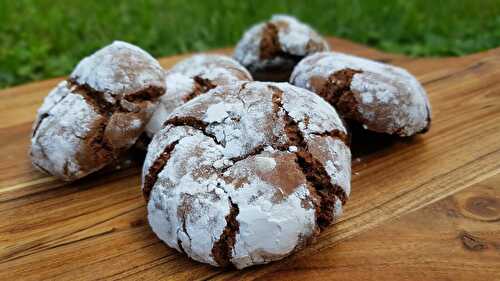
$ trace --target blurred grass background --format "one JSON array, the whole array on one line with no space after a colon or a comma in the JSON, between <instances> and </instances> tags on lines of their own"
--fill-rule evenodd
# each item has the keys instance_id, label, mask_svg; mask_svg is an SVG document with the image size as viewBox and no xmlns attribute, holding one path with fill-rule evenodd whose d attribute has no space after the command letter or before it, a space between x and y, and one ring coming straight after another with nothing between
<instances>
[{"instance_id":1,"label":"blurred grass background","mask_svg":"<svg viewBox=\"0 0 500 281\"><path fill-rule=\"evenodd\" d=\"M169 1L153 0L143 1L73 0L69 1L57 0L0 0L0 88L36 80L68 74L81 58L116 39L124 40L138 45L156 56L162 56L191 51L202 51L207 49L232 45L236 43L244 30L254 23L268 18L272 13L289 13L310 24L322 33L345 38L390 52L402 53L413 56L457 56L500 46L500 0L429 0L409 1L405 0L383 1L342 0L332 1L309 0L305 1L255 1L217 0L193 1L173 0Z\"/></svg>"}]
</instances>

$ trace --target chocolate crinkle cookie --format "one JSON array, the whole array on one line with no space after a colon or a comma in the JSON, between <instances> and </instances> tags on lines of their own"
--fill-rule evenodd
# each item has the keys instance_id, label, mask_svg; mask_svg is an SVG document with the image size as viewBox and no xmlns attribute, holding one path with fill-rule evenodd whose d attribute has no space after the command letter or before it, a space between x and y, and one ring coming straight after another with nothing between
<instances>
[{"instance_id":1,"label":"chocolate crinkle cookie","mask_svg":"<svg viewBox=\"0 0 500 281\"><path fill-rule=\"evenodd\" d=\"M424 89L414 76L402 68L370 60L336 52L322 52L310 56L301 61L295 68L289 81L294 85L311 90L321 96L336 108L340 115L350 122L359 123L366 129L376 132L400 136L404 137L426 132L430 128L431 118L431 107L426 93Z\"/></svg>"},{"instance_id":2,"label":"chocolate crinkle cookie","mask_svg":"<svg viewBox=\"0 0 500 281\"><path fill-rule=\"evenodd\" d=\"M299 21L293 17L285 15L274 15L270 21L258 24L250 28L243 36L237 45L234 54L235 59L248 68L256 80L269 81L288 81L290 74L297 63L306 56L316 52L329 51L329 45L318 33L309 26Z\"/></svg>"},{"instance_id":3,"label":"chocolate crinkle cookie","mask_svg":"<svg viewBox=\"0 0 500 281\"><path fill-rule=\"evenodd\" d=\"M65 181L75 180L98 170L122 156L124 152L132 146L143 131L153 112L161 95L165 93L164 78L164 71L156 60L140 48L124 42L114 42L81 61L67 80L62 82L48 94L38 112L32 132L30 155L34 166Z\"/></svg>"},{"instance_id":4,"label":"chocolate crinkle cookie","mask_svg":"<svg viewBox=\"0 0 500 281\"><path fill-rule=\"evenodd\" d=\"M195 260L217 266L233 266L241 268L281 259L300 249L309 243L326 227L332 224L342 212L342 207L350 194L351 154L347 142L346 129L333 107L313 93L286 83L237 82L215 88L176 109L169 117L164 126L151 140L143 169L143 192L147 200L148 218L153 231L167 244Z\"/></svg>"},{"instance_id":5,"label":"chocolate crinkle cookie","mask_svg":"<svg viewBox=\"0 0 500 281\"><path fill-rule=\"evenodd\" d=\"M212 54L198 54L181 61L174 66L166 73L165 80L167 94L161 97L159 106L158 106L146 128L147 137L151 137L160 129L170 113L176 108L197 96L204 93L217 86L229 84L238 81L252 81L253 79L249 72L241 65L236 61L228 56Z\"/></svg>"}]
</instances>

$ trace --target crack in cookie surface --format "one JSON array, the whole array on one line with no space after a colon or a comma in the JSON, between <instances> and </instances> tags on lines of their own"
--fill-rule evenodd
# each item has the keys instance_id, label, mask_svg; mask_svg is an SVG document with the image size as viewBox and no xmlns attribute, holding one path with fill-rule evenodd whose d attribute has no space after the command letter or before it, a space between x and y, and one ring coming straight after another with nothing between
<instances>
[{"instance_id":1,"label":"crack in cookie surface","mask_svg":"<svg viewBox=\"0 0 500 281\"><path fill-rule=\"evenodd\" d=\"M342 117L348 121L363 124L367 122L357 110L359 103L355 96L356 96L351 90L351 83L355 74L363 73L363 71L349 68L345 68L334 72L326 79L319 77L311 77L311 84L317 94L324 98L324 99L338 110ZM350 138L345 138L347 144L350 143Z\"/></svg>"},{"instance_id":2,"label":"crack in cookie surface","mask_svg":"<svg viewBox=\"0 0 500 281\"><path fill-rule=\"evenodd\" d=\"M146 201L149 201L150 194L152 189L158 178L158 175L168 162L171 153L180 140L177 140L165 147L163 151L158 158L155 159L155 160L149 169L144 179L143 190L143 194Z\"/></svg>"},{"instance_id":3,"label":"crack in cookie surface","mask_svg":"<svg viewBox=\"0 0 500 281\"><path fill-rule=\"evenodd\" d=\"M221 142L217 139L215 135L212 134L207 131L207 127L209 124L197 118L193 117L180 117L174 116L176 117L171 118L166 121L165 120L164 126L168 125L179 126L185 126L192 127L192 128L200 130L204 135L212 139L216 144L221 145Z\"/></svg>"},{"instance_id":4,"label":"crack in cookie surface","mask_svg":"<svg viewBox=\"0 0 500 281\"><path fill-rule=\"evenodd\" d=\"M239 209L238 205L233 202L229 195L228 199L230 206L230 210L229 214L225 217L226 225L218 240L213 244L212 252L212 256L219 266L225 267L231 265L232 252L234 245L236 241L236 235L239 231L239 223L236 218L239 213Z\"/></svg>"},{"instance_id":5,"label":"crack in cookie surface","mask_svg":"<svg viewBox=\"0 0 500 281\"><path fill-rule=\"evenodd\" d=\"M277 56L281 51L281 46L279 42L278 33L278 27L274 24L268 21L265 25L262 31L262 37L260 43L260 55L259 53L261 59L271 59Z\"/></svg>"},{"instance_id":6,"label":"crack in cookie surface","mask_svg":"<svg viewBox=\"0 0 500 281\"><path fill-rule=\"evenodd\" d=\"M343 132L339 130L332 130L334 131L329 131L321 133L312 133L309 135L313 136L320 137L330 137L334 139L338 139L342 141L345 145L349 147L350 145L350 135Z\"/></svg>"},{"instance_id":7,"label":"crack in cookie surface","mask_svg":"<svg viewBox=\"0 0 500 281\"><path fill-rule=\"evenodd\" d=\"M30 153L34 165L65 181L73 181L103 168L119 158L134 142L142 131L151 114L156 101L164 92L162 70L156 60L140 49L124 42L114 42L80 61L68 79L61 82L51 91L38 111L37 121L34 125Z\"/></svg>"},{"instance_id":8,"label":"crack in cookie surface","mask_svg":"<svg viewBox=\"0 0 500 281\"><path fill-rule=\"evenodd\" d=\"M188 106L188 111L177 114L164 123L170 126L185 126L197 131L197 140L183 142L170 158L166 159L164 164L170 161L165 181L170 181L177 186L159 184L156 188L172 189L173 194L188 192L194 187L197 193L214 192L218 198L204 197L208 204L217 204L209 210L221 210L199 228L208 228L210 237L204 242L211 251L189 244L186 237L180 238L188 255L195 259L221 266L236 266L240 268L256 263L261 263L279 259L291 253L285 245L292 244L292 249L298 249L334 220L335 212L341 208L339 197L346 196L341 189L335 189L329 174L321 161L314 158L308 147L309 138L331 138L345 144L345 135L338 120L313 130L321 118L330 117L329 105L317 114L307 114L303 121L309 133L304 137L299 125L285 109L290 105L281 99L290 97L278 85L271 87L257 84L247 87L253 91L251 98L244 98L249 93L243 92L244 86L230 88L231 99L206 104L206 96L195 100L204 106ZM247 243L257 236L250 229L261 223L270 227L278 227L281 231L276 233L277 245L261 246L252 242L256 248ZM249 141L239 132L262 122L267 124L259 128L259 139ZM282 225L269 217L274 212L285 221L297 223L290 228L281 229ZM201 117L213 103L217 105L218 117ZM176 215L180 219L176 225L179 235L183 235L185 216ZM292 169L295 177L288 181L275 179ZM234 143L224 143L227 135L239 140L237 144L245 149L233 148ZM166 148L172 139L168 136L168 143L164 143L153 155ZM205 209L193 204L194 216ZM251 214L256 206L269 206L268 200L273 208L255 209L256 215ZM260 94L266 95L262 108L254 107L261 102ZM175 236L168 240L170 245L180 244ZM305 109L290 107L292 115ZM181 141L188 135L171 135ZM161 169L167 169L165 165L152 172L157 176ZM298 241L287 239L296 233ZM198 169L204 170L203 178L199 177ZM231 116L235 114L235 119L228 120L225 116ZM216 142L214 131L222 142ZM319 119L305 120L320 115ZM237 133L232 134L225 130L233 130ZM228 106L219 106L227 101ZM317 134L313 131L326 131ZM164 130L165 136L170 131ZM328 154L328 161L333 157ZM293 91L291 97L296 98ZM190 220L190 224L198 223ZM228 94L224 91L218 94Z\"/></svg>"},{"instance_id":9,"label":"crack in cookie surface","mask_svg":"<svg viewBox=\"0 0 500 281\"><path fill-rule=\"evenodd\" d=\"M277 22L275 23L271 22L267 22L264 27L262 31L262 36L259 47L260 49L259 58L265 60L270 60L279 57L290 60L294 62L294 64L298 63L304 56L299 55L295 55L284 51L279 40L279 28L285 28L288 24L285 22Z\"/></svg>"},{"instance_id":10,"label":"crack in cookie surface","mask_svg":"<svg viewBox=\"0 0 500 281\"><path fill-rule=\"evenodd\" d=\"M103 92L96 91L87 85L81 85L76 82L76 80L68 79L68 87L72 93L80 95L104 118L96 130L95 134L91 135L86 138L90 147L96 148L95 154L100 154L102 161L107 161L107 159L111 161L118 159L118 153L106 137L105 131L109 121L114 113L119 111L124 112L123 108L116 103L113 104L106 99Z\"/></svg>"},{"instance_id":11,"label":"crack in cookie surface","mask_svg":"<svg viewBox=\"0 0 500 281\"><path fill-rule=\"evenodd\" d=\"M194 76L193 79L194 83L194 87L193 91L184 97L183 98L183 102L187 102L200 95L206 93L210 90L218 86L214 84L208 79L203 78L199 76Z\"/></svg>"},{"instance_id":12,"label":"crack in cookie surface","mask_svg":"<svg viewBox=\"0 0 500 281\"><path fill-rule=\"evenodd\" d=\"M248 65L248 67L251 71L254 79L262 81L273 81L280 82L287 81L295 65L301 61L304 57L303 55L297 55L284 51L279 40L279 30L280 26L286 25L286 22L276 22L278 23L268 22L263 27L259 48L259 59L265 64L261 65Z\"/></svg>"},{"instance_id":13,"label":"crack in cookie surface","mask_svg":"<svg viewBox=\"0 0 500 281\"><path fill-rule=\"evenodd\" d=\"M162 88L154 86L149 86L136 92L130 93L123 96L123 99L129 102L135 103L148 102L153 102L157 100L163 95L165 90Z\"/></svg>"},{"instance_id":14,"label":"crack in cookie surface","mask_svg":"<svg viewBox=\"0 0 500 281\"><path fill-rule=\"evenodd\" d=\"M45 119L50 116L48 113L44 113L40 115L36 124L33 128L32 135L33 138L35 136L37 131L39 127L43 121Z\"/></svg>"},{"instance_id":15,"label":"crack in cookie surface","mask_svg":"<svg viewBox=\"0 0 500 281\"><path fill-rule=\"evenodd\" d=\"M105 92L98 91L86 84L80 84L74 79L71 78L67 80L69 89L74 93L83 96L85 100L89 102L94 108L98 112L103 116L111 117L116 112L131 113L139 111L141 108L127 108L123 105L124 101L131 103L138 107L145 102L156 102L162 94L162 89L152 86L139 90L139 91L122 96L117 97L109 95L109 98L114 100L114 102L107 99Z\"/></svg>"},{"instance_id":16,"label":"crack in cookie surface","mask_svg":"<svg viewBox=\"0 0 500 281\"><path fill-rule=\"evenodd\" d=\"M273 91L273 103L276 104L276 108L280 107L280 109L284 111L283 118L285 122L285 132L288 138L288 146L294 145L299 149L294 153L297 157L297 163L306 177L309 183L314 189L320 198L320 206L317 206L316 212L317 216L317 224L322 230L335 220L333 216L335 205L335 199L339 198L344 205L347 199L347 195L342 188L331 183L331 178L322 163L313 156L308 150L308 146L303 134L300 129L297 123L283 107L282 100L283 91L276 87L270 87ZM347 137L341 132L336 130L318 135L323 136L327 136L338 139L345 143Z\"/></svg>"},{"instance_id":17,"label":"crack in cookie surface","mask_svg":"<svg viewBox=\"0 0 500 281\"><path fill-rule=\"evenodd\" d=\"M99 91L94 90L93 88L89 86L84 84L80 84L74 79L67 79L68 84L68 88L74 93L82 96L97 112L104 117L109 117L119 108L116 104L109 101L104 97L104 93Z\"/></svg>"},{"instance_id":18,"label":"crack in cookie surface","mask_svg":"<svg viewBox=\"0 0 500 281\"><path fill-rule=\"evenodd\" d=\"M293 84L313 91L324 98L337 109L341 116L347 119L352 126L362 125L367 130L402 137L410 136L427 131L430 121L430 106L426 91L416 77L404 69L400 67L342 53L334 52L322 52L310 56L299 63L290 80Z\"/></svg>"},{"instance_id":19,"label":"crack in cookie surface","mask_svg":"<svg viewBox=\"0 0 500 281\"><path fill-rule=\"evenodd\" d=\"M191 244L191 237L187 231L187 227L188 215L191 210L191 205L193 201L193 199L192 195L185 193L180 197L182 201L177 210L177 216L181 219L182 223L181 228L177 231L182 231L187 237ZM184 253L185 251L182 245L182 240L178 238L178 244L180 248Z\"/></svg>"},{"instance_id":20,"label":"crack in cookie surface","mask_svg":"<svg viewBox=\"0 0 500 281\"><path fill-rule=\"evenodd\" d=\"M354 75L358 73L362 73L362 71L347 68L335 72L331 74L325 82L319 87L318 94L331 104L337 108L338 104L341 100L344 95L350 95L350 86ZM314 81L311 82L314 83Z\"/></svg>"}]
</instances>

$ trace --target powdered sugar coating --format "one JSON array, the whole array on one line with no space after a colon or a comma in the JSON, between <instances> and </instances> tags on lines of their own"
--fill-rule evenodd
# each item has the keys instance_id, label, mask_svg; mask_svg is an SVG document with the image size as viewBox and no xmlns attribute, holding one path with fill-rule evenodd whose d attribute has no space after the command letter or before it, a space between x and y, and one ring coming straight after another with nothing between
<instances>
[{"instance_id":1,"label":"powdered sugar coating","mask_svg":"<svg viewBox=\"0 0 500 281\"><path fill-rule=\"evenodd\" d=\"M68 80L60 83L51 91L38 111L32 134L30 154L34 165L41 170L67 181L75 180L100 169L121 157L124 152L134 144L146 125L156 106L158 96L164 93L163 81L156 78L163 77L163 72L158 63L143 51L136 47L124 42L115 42L83 60L79 64Z\"/></svg>"},{"instance_id":2,"label":"powdered sugar coating","mask_svg":"<svg viewBox=\"0 0 500 281\"><path fill-rule=\"evenodd\" d=\"M320 134L336 131L346 133L345 128L333 108L320 98L302 89L283 83L238 82L215 88L176 109L170 116L166 126L155 135L150 143L143 169L143 187L158 159L165 156L165 150L169 148L167 161L158 173L153 185L148 204L148 218L153 231L167 244L196 260L214 265L220 265L214 252L228 227L227 218L236 213L238 228L234 235L234 244L230 246L229 262L239 268L280 259L301 248L320 232L316 222L316 207L320 204L318 195L297 163L296 146L291 145L285 130L285 114L294 119L306 140L327 140L318 144L327 146L322 159L330 162L330 167L325 167L333 185L339 185L348 192L351 183L344 183L350 176L350 151L340 140ZM340 215L342 206L336 203L332 216ZM205 128L200 128L195 124L203 123ZM278 95L281 103L275 103Z\"/></svg>"},{"instance_id":3,"label":"powdered sugar coating","mask_svg":"<svg viewBox=\"0 0 500 281\"><path fill-rule=\"evenodd\" d=\"M273 198L277 188L257 178L249 180L248 185L229 193L231 198L241 209L237 218L240 225L233 250L231 262L238 268L242 268L253 265L266 263L281 259L290 254L304 242L302 239L309 239L317 231L314 208L303 208L303 201L311 202L309 189L303 184L296 187L294 191L281 201L273 204ZM259 196L254 201L250 199Z\"/></svg>"},{"instance_id":4,"label":"powdered sugar coating","mask_svg":"<svg viewBox=\"0 0 500 281\"><path fill-rule=\"evenodd\" d=\"M151 137L160 130L163 124L173 110L185 103L186 98L195 91L195 81L191 78L182 74L178 73L166 72L165 78L166 94L162 95L158 105L146 127L145 131L149 137Z\"/></svg>"},{"instance_id":5,"label":"powdered sugar coating","mask_svg":"<svg viewBox=\"0 0 500 281\"><path fill-rule=\"evenodd\" d=\"M37 118L35 122L36 130L31 140L31 156L35 165L53 173L57 177L64 178L68 177L73 178L79 178L82 174L82 164L76 152L81 151L85 144L84 137L88 134L93 127L98 126L100 122L99 115L83 98L82 96L73 94L68 87L67 82L63 80L55 89L51 91L38 111ZM103 166L95 165L91 170L97 170ZM66 117L60 120L60 116ZM67 157L70 155L74 157Z\"/></svg>"},{"instance_id":6,"label":"powdered sugar coating","mask_svg":"<svg viewBox=\"0 0 500 281\"><path fill-rule=\"evenodd\" d=\"M306 96L312 93L308 91L304 91L300 88L294 87L287 83L280 83L279 85L287 90L287 95L283 95L283 107L298 125L304 135L307 136L314 134L319 134L336 130L347 135L347 131L340 117L336 114L331 114L333 108L321 98L310 99ZM304 99L308 103L303 103Z\"/></svg>"},{"instance_id":7,"label":"powdered sugar coating","mask_svg":"<svg viewBox=\"0 0 500 281\"><path fill-rule=\"evenodd\" d=\"M212 83L216 85L222 85L231 83L235 81L253 81L251 74L243 66L233 59L225 55L211 54L198 54L181 61L172 67L170 72L175 73L180 73L192 78L197 77L209 80Z\"/></svg>"},{"instance_id":8,"label":"powdered sugar coating","mask_svg":"<svg viewBox=\"0 0 500 281\"><path fill-rule=\"evenodd\" d=\"M315 52L328 51L329 47L328 43L314 30L309 26L288 15L273 15L271 19L267 22L256 24L246 31L242 38L238 43L235 49L234 58L247 68L252 72L266 69L292 65L292 68L296 62L284 56L280 55L267 59L262 58L261 42L263 38L263 33L267 24L271 24L278 29L277 42L279 42L280 52L291 56L304 57Z\"/></svg>"},{"instance_id":9,"label":"powdered sugar coating","mask_svg":"<svg viewBox=\"0 0 500 281\"><path fill-rule=\"evenodd\" d=\"M286 22L289 26L286 28L279 28L278 36L281 47L284 52L294 55L303 56L319 51L328 51L329 47L328 43L314 30L309 26L299 21L294 17L287 15L273 15L270 22ZM319 45L315 49L311 49L311 42L316 43L313 45Z\"/></svg>"},{"instance_id":10,"label":"powdered sugar coating","mask_svg":"<svg viewBox=\"0 0 500 281\"><path fill-rule=\"evenodd\" d=\"M213 172L212 162L222 157L220 149L211 139L207 138L199 131L184 127L167 127L162 130L167 132L172 137L167 137L167 142L175 139L179 141L165 167L158 176L158 180L152 190L151 199L148 204L148 218L153 229L163 241L170 246L179 250L181 244L183 250L191 257L196 260L216 265L210 254L214 242L217 241L226 224L225 217L229 212L228 198L217 194L217 179L207 178L197 174L199 171ZM149 153L157 145L161 145L161 137L156 134L148 150L148 159L144 167L148 167L148 163L151 163ZM190 211L180 211L184 203ZM166 232L157 232L158 228Z\"/></svg>"},{"instance_id":11,"label":"powdered sugar coating","mask_svg":"<svg viewBox=\"0 0 500 281\"><path fill-rule=\"evenodd\" d=\"M112 96L130 94L142 90L146 87L153 87L163 88L163 70L157 60L143 50L138 47L128 43L120 41L114 41L113 43L97 51L93 54L85 58L79 63L69 77L81 85L87 85L97 91L109 93Z\"/></svg>"},{"instance_id":12,"label":"powdered sugar coating","mask_svg":"<svg viewBox=\"0 0 500 281\"><path fill-rule=\"evenodd\" d=\"M295 87L287 83L273 83L257 82L249 83L239 82L210 90L210 95L199 97L180 109L173 112L169 118L194 117L208 123L207 131L215 136L216 140L225 146L225 154L229 157L235 157L246 154L252 149L260 145L266 145L272 142L274 138L278 138L278 143L286 142L285 136L278 133L285 125L280 121L273 124L269 121L265 122L260 120L272 120L274 116L272 98L274 86L286 93L283 97L283 107L298 124L301 131L306 136L315 133L319 134L329 131L337 130L347 135L347 130L333 108L322 99L314 95L310 98L311 92ZM234 93L234 96L230 96L226 93ZM307 116L308 121L304 122Z\"/></svg>"},{"instance_id":13,"label":"powdered sugar coating","mask_svg":"<svg viewBox=\"0 0 500 281\"><path fill-rule=\"evenodd\" d=\"M223 55L207 54L197 54L181 61L172 67L165 75L166 94L161 97L159 105L146 128L147 135L151 137L159 130L169 115L173 110L186 102L193 96L203 94L203 90L196 79L201 79L214 86L230 84L236 81L253 81L252 77L248 71L236 61L229 57Z\"/></svg>"},{"instance_id":14,"label":"powdered sugar coating","mask_svg":"<svg viewBox=\"0 0 500 281\"><path fill-rule=\"evenodd\" d=\"M356 110L360 116L361 122L370 130L405 136L410 136L428 128L431 111L429 102L426 92L416 78L405 70L401 68L350 55L334 52L322 52L310 56L302 61L297 65L290 78L290 83L317 92L323 87L312 82L322 78L325 82L336 72L347 69L352 69L360 72L353 75L349 88L359 102Z\"/></svg>"},{"instance_id":15,"label":"powdered sugar coating","mask_svg":"<svg viewBox=\"0 0 500 281\"><path fill-rule=\"evenodd\" d=\"M242 38L237 44L234 51L234 58L240 63L251 70L254 68L263 68L266 66L260 62L260 42L262 38L262 32L266 23L259 23L249 28L244 34Z\"/></svg>"},{"instance_id":16,"label":"powdered sugar coating","mask_svg":"<svg viewBox=\"0 0 500 281\"><path fill-rule=\"evenodd\" d=\"M315 158L319 160L324 167L333 184L342 188L346 195L349 196L351 191L350 181L351 179L351 165L347 164L351 161L351 153L349 147L343 142L338 139L336 139L329 137L322 137L312 136L307 141L309 150Z\"/></svg>"}]
</instances>

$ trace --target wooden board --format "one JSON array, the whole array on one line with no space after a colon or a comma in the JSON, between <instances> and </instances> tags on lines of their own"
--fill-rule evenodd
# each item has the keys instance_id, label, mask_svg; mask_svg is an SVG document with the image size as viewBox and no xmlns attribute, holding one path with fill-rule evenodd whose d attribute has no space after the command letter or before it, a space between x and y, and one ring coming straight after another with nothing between
<instances>
[{"instance_id":1,"label":"wooden board","mask_svg":"<svg viewBox=\"0 0 500 281\"><path fill-rule=\"evenodd\" d=\"M0 280L94 280L98 279L161 280L213 280L268 279L301 280L312 278L319 280L500 280L500 48L460 58L416 59L384 53L339 39L330 39L334 49L406 67L423 83L429 94L433 109L433 124L429 133L411 139L373 143L375 148L361 152L353 161L353 191L341 221L323 233L315 244L285 260L240 271L219 269L192 261L161 243L147 226L145 204L141 196L138 165L113 173L105 172L71 184L64 184L33 169L27 156L31 124L44 96L60 79L54 79L0 91ZM161 59L162 66L168 67L184 56ZM216 51L228 53L229 49Z\"/></svg>"}]
</instances>

